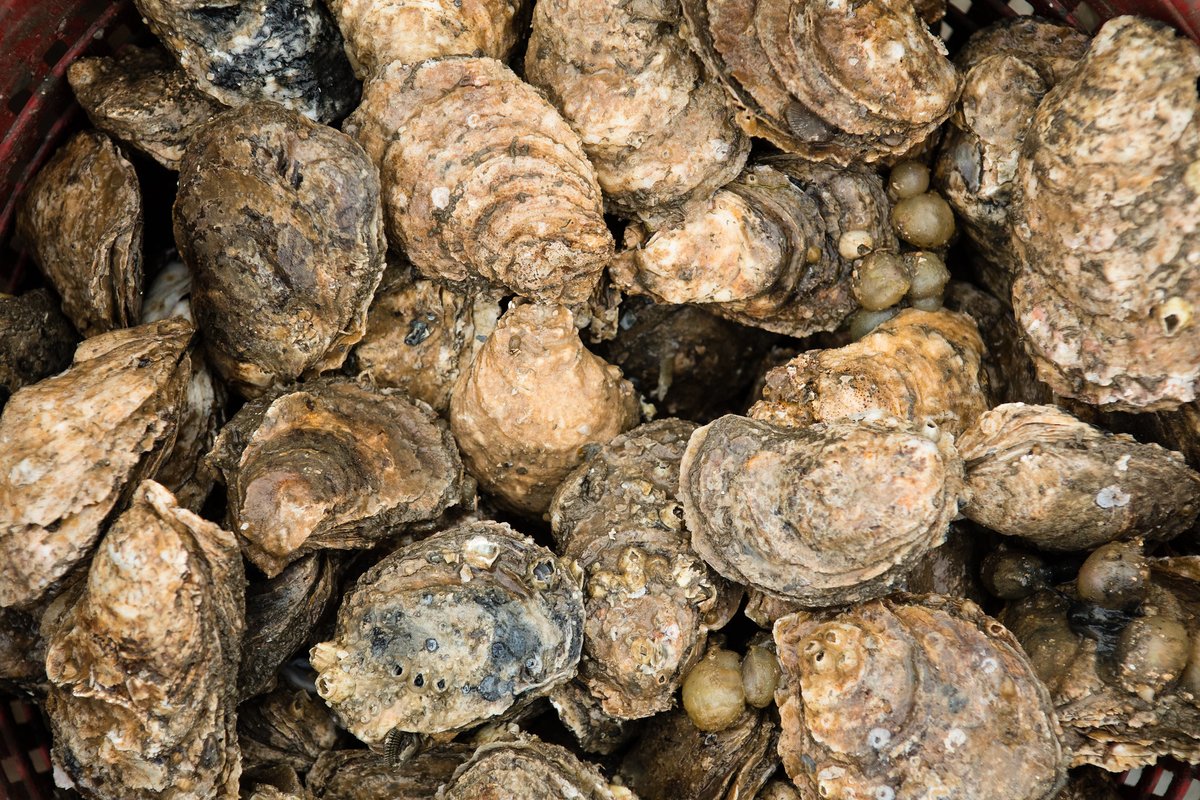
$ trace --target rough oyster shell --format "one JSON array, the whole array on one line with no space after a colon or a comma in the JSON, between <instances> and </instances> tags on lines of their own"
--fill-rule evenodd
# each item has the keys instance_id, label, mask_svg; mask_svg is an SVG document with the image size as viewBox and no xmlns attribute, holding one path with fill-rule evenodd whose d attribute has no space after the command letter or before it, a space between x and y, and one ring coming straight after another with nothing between
<instances>
[{"instance_id":1,"label":"rough oyster shell","mask_svg":"<svg viewBox=\"0 0 1200 800\"><path fill-rule=\"evenodd\" d=\"M463 762L471 756L474 749L466 745L450 743L425 751L397 766L390 764L385 757L369 750L338 750L325 753L319 757L306 778L307 787L316 800L429 800Z\"/></svg>"},{"instance_id":2,"label":"rough oyster shell","mask_svg":"<svg viewBox=\"0 0 1200 800\"><path fill-rule=\"evenodd\" d=\"M62 371L69 365L77 342L77 336L48 291L44 289L37 289L15 296L0 293L0 409L6 403L10 395L20 389Z\"/></svg>"},{"instance_id":3,"label":"rough oyster shell","mask_svg":"<svg viewBox=\"0 0 1200 800\"><path fill-rule=\"evenodd\" d=\"M238 738L244 770L257 772L274 766L285 766L300 774L307 772L322 754L335 748L340 738L339 731L328 709L316 698L303 689L279 688L240 706L238 710Z\"/></svg>"},{"instance_id":4,"label":"rough oyster shell","mask_svg":"<svg viewBox=\"0 0 1200 800\"><path fill-rule=\"evenodd\" d=\"M456 771L452 779L438 790L437 800L558 800L562 798L576 798L580 800L637 800L626 788L610 785L594 766L578 759L566 749L528 736L521 736L515 740L502 740L481 745L472 757Z\"/></svg>"}]
</instances>

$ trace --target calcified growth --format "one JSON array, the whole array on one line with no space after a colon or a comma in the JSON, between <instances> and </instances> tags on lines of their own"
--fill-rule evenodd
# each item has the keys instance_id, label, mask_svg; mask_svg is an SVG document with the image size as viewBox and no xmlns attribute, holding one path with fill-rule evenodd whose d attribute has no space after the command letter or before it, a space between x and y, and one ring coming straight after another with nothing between
<instances>
[{"instance_id":1,"label":"calcified growth","mask_svg":"<svg viewBox=\"0 0 1200 800\"><path fill-rule=\"evenodd\" d=\"M963 511L969 518L1000 533L1018 536L1048 550L1086 550L1113 540L1141 535L1153 539L1168 539L1189 529L1200 512L1200 475L1188 468L1180 455L1153 444L1141 444L1127 436L1108 433L1083 422L1053 406L1032 406L1018 403L999 406L981 416L973 427L960 437L958 445L966 466L966 482L970 499Z\"/></svg>"},{"instance_id":2,"label":"calcified growth","mask_svg":"<svg viewBox=\"0 0 1200 800\"><path fill-rule=\"evenodd\" d=\"M252 400L237 413L219 436L209 459L222 474L229 496L229 527L238 534L248 558L270 578L278 574L290 561L320 548L366 548L412 524L432 519L462 498L462 465L448 428L426 406L417 405L395 390L379 390L347 380L323 380L269 399Z\"/></svg>"},{"instance_id":3,"label":"calcified growth","mask_svg":"<svg viewBox=\"0 0 1200 800\"><path fill-rule=\"evenodd\" d=\"M379 749L390 730L429 734L453 733L475 725L545 695L574 674L582 648L583 600L575 566L500 523L478 522L459 526L397 551L369 570L345 599L339 612L335 639L312 648L318 690L346 728L363 741Z\"/></svg>"},{"instance_id":4,"label":"calcified growth","mask_svg":"<svg viewBox=\"0 0 1200 800\"><path fill-rule=\"evenodd\" d=\"M531 36L525 60L526 77L545 92L580 136L611 208L653 223L668 218L691 200L703 200L739 173L749 152L749 140L735 123L721 86L706 77L699 62L678 35L679 7L665 1L610 3L593 0L545 0L535 5Z\"/></svg>"},{"instance_id":5,"label":"calcified growth","mask_svg":"<svg viewBox=\"0 0 1200 800\"><path fill-rule=\"evenodd\" d=\"M1047 91L1062 80L1086 50L1090 39L1075 29L1032 17L1013 17L976 32L954 59L964 76L964 87L949 123L937 158L935 176L937 187L954 209L970 241L986 260L979 273L987 288L1007 301L1017 263L1011 239L1010 211L1019 153L1036 108Z\"/></svg>"},{"instance_id":6,"label":"calcified growth","mask_svg":"<svg viewBox=\"0 0 1200 800\"><path fill-rule=\"evenodd\" d=\"M0 294L0 408L10 395L20 389L62 371L69 364L77 342L77 337L70 324L58 309L58 304L47 289L36 289L17 296Z\"/></svg>"},{"instance_id":7,"label":"calcified growth","mask_svg":"<svg viewBox=\"0 0 1200 800\"><path fill-rule=\"evenodd\" d=\"M520 24L528 21L523 0L437 0L430 2L415 0L326 0L344 36L346 52L357 76L364 80L381 68L394 62L409 63L450 55L481 55L505 61L518 39Z\"/></svg>"},{"instance_id":8,"label":"calcified growth","mask_svg":"<svg viewBox=\"0 0 1200 800\"><path fill-rule=\"evenodd\" d=\"M1200 373L1200 326L1193 317L1200 300L1200 283L1194 275L1200 251L1200 126L1197 120L1196 80L1200 73L1200 49L1161 24L1125 16L1106 23L1075 70L1042 99L1021 150L1012 215L1021 267L1013 287L1013 305L1041 379L1059 394L1118 410L1149 411L1170 409L1195 398Z\"/></svg>"},{"instance_id":9,"label":"calcified growth","mask_svg":"<svg viewBox=\"0 0 1200 800\"><path fill-rule=\"evenodd\" d=\"M141 194L135 169L109 137L99 132L83 131L62 146L39 173L23 197L18 214L18 232L62 300L63 312L84 337L136 324L141 305L143 216Z\"/></svg>"},{"instance_id":10,"label":"calcified growth","mask_svg":"<svg viewBox=\"0 0 1200 800\"><path fill-rule=\"evenodd\" d=\"M346 135L270 103L257 103L224 113L195 134L181 165L178 193L174 208L174 232L181 256L194 275L192 302L199 328L205 333L209 361L224 378L247 395L260 394L273 385L338 367L365 330L367 307L383 273L386 243L383 235L377 173L360 148Z\"/></svg>"},{"instance_id":11,"label":"calcified growth","mask_svg":"<svg viewBox=\"0 0 1200 800\"><path fill-rule=\"evenodd\" d=\"M236 676L243 622L241 558L233 535L177 506L171 494L149 480L136 489L130 508L116 520L91 564L82 594L48 632L46 667L51 686L47 707L54 733L53 761L86 795L104 800L123 798L236 799L240 761L235 728Z\"/></svg>"},{"instance_id":12,"label":"calcified growth","mask_svg":"<svg viewBox=\"0 0 1200 800\"><path fill-rule=\"evenodd\" d=\"M984 350L977 328L968 316L947 311L927 312L908 308L855 343L838 348L805 352L767 374L760 401L749 411L752 417L778 424L799 426L879 415L904 419L915 425L933 424L958 436L988 407L981 383L984 379L981 366Z\"/></svg>"},{"instance_id":13,"label":"calcified growth","mask_svg":"<svg viewBox=\"0 0 1200 800\"><path fill-rule=\"evenodd\" d=\"M168 169L177 170L185 148L195 130L224 109L224 105L201 92L187 75L162 51L127 46L117 57L80 58L71 64L67 74L73 93L96 127L142 151Z\"/></svg>"},{"instance_id":14,"label":"calcified growth","mask_svg":"<svg viewBox=\"0 0 1200 800\"><path fill-rule=\"evenodd\" d=\"M730 415L698 430L691 438L681 465L680 497L695 551L722 576L777 597L819 607L855 602L889 593L924 555L944 541L949 523L957 516L962 483L962 464L948 436L918 434L897 421L817 423L805 428L792 428Z\"/></svg>"},{"instance_id":15,"label":"calcified growth","mask_svg":"<svg viewBox=\"0 0 1200 800\"><path fill-rule=\"evenodd\" d=\"M901 155L928 138L950 114L959 90L959 78L941 41L932 35L911 4L897 0L872 0L862 3L816 0L740 0L736 2L689 0L683 4L689 41L711 72L720 79L740 109L738 123L750 134L766 138L784 150L811 158L844 164L859 160L872 162Z\"/></svg>"},{"instance_id":16,"label":"calcified growth","mask_svg":"<svg viewBox=\"0 0 1200 800\"><path fill-rule=\"evenodd\" d=\"M488 58L450 57L410 64L395 62L378 71L365 85L363 103L346 122L344 129L359 140L381 171L389 238L425 276L454 283L480 282L539 301L581 305L590 297L613 251L613 242L603 220L601 188L575 134L552 106L501 62Z\"/></svg>"},{"instance_id":17,"label":"calcified growth","mask_svg":"<svg viewBox=\"0 0 1200 800\"><path fill-rule=\"evenodd\" d=\"M533 736L521 735L514 739L491 742L478 747L473 755L436 794L437 800L556 800L567 797L582 800L637 800L627 789L610 785L594 765L580 760L565 748L543 742Z\"/></svg>"},{"instance_id":18,"label":"calcified growth","mask_svg":"<svg viewBox=\"0 0 1200 800\"><path fill-rule=\"evenodd\" d=\"M234 3L212 3L189 0L135 0L143 19L201 90L229 107L256 101L271 101L320 122L331 122L346 115L358 98L358 86L345 55L339 31L322 0L250 0Z\"/></svg>"},{"instance_id":19,"label":"calcified growth","mask_svg":"<svg viewBox=\"0 0 1200 800\"><path fill-rule=\"evenodd\" d=\"M879 176L860 168L836 169L789 158L777 158L749 168L705 203L694 205L680 223L654 232L632 225L626 232L627 250L613 263L613 280L625 291L648 295L657 302L702 304L708 310L741 323L797 337L835 328L859 305L853 296L851 276L856 261L876 249L896 249L896 240L887 219L889 205Z\"/></svg>"},{"instance_id":20,"label":"calcified growth","mask_svg":"<svg viewBox=\"0 0 1200 800\"><path fill-rule=\"evenodd\" d=\"M0 606L29 606L53 589L70 570L86 560L103 528L128 486L153 473L173 443L190 370L189 345L194 330L187 321L175 319L95 336L78 346L72 365L65 372L16 392L0 415L0 473L8 477L0 483Z\"/></svg>"},{"instance_id":21,"label":"calcified growth","mask_svg":"<svg viewBox=\"0 0 1200 800\"><path fill-rule=\"evenodd\" d=\"M602 444L632 427L638 419L638 405L632 386L622 378L619 369L602 361L583 347L568 310L558 306L520 305L509 309L456 385L450 404L450 425L468 470L482 488L507 507L526 514L544 514L559 483L583 460L583 449L590 444Z\"/></svg>"},{"instance_id":22,"label":"calcified growth","mask_svg":"<svg viewBox=\"0 0 1200 800\"><path fill-rule=\"evenodd\" d=\"M934 596L904 600L878 600L844 611L793 614L780 620L773 631L787 682L775 693L783 728L779 748L785 770L806 797L919 797L909 787L977 800L1052 800L1066 779L1066 758L1059 740L1061 733L1050 698L1013 635L972 603Z\"/></svg>"}]
</instances>

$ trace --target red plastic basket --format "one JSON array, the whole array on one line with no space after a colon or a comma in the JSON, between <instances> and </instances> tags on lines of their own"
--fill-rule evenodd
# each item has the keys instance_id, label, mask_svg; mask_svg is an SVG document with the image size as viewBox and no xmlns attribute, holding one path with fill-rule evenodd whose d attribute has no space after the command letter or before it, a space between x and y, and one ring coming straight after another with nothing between
<instances>
[{"instance_id":1,"label":"red plastic basket","mask_svg":"<svg viewBox=\"0 0 1200 800\"><path fill-rule=\"evenodd\" d=\"M15 209L23 189L67 135L84 123L83 114L73 100L64 74L72 61L83 54L107 53L131 41L149 38L129 0L0 0L0 279L0 291L8 291L36 280L26 256L10 246ZM977 29L1003 17L1029 12L1064 21L1090 33L1104 20L1122 14L1139 14L1167 22L1194 39L1200 40L1200 0L1066 0L952 0L940 32L953 49ZM24 699L0 697L0 800L46 800L58 796L52 783L49 750L50 736L37 707ZM1200 767L1166 760L1156 766L1115 777L1125 797L1146 800L1200 800Z\"/></svg>"}]
</instances>

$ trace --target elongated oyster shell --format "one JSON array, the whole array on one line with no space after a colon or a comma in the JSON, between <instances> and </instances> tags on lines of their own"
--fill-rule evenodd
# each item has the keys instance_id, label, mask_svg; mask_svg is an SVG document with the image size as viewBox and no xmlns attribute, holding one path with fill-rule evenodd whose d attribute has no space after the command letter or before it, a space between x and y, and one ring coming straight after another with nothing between
<instances>
[{"instance_id":1,"label":"elongated oyster shell","mask_svg":"<svg viewBox=\"0 0 1200 800\"><path fill-rule=\"evenodd\" d=\"M805 428L783 427L730 414L694 432L681 463L680 497L694 550L722 576L781 598L820 608L887 595L926 554L945 540L949 523L956 517L962 488L962 463L948 436L930 439L894 421L818 423Z\"/></svg>"},{"instance_id":2,"label":"elongated oyster shell","mask_svg":"<svg viewBox=\"0 0 1200 800\"><path fill-rule=\"evenodd\" d=\"M86 130L72 137L39 172L24 196L18 215L18 231L62 300L64 313L84 337L135 324L141 306L143 214L141 192L133 166L105 134Z\"/></svg>"},{"instance_id":3,"label":"elongated oyster shell","mask_svg":"<svg viewBox=\"0 0 1200 800\"><path fill-rule=\"evenodd\" d=\"M67 76L75 96L95 127L143 152L168 169L177 170L185 148L195 130L224 109L223 105L199 90L188 76L160 51L140 48L130 45L114 57L93 57L76 59L69 67Z\"/></svg>"},{"instance_id":4,"label":"elongated oyster shell","mask_svg":"<svg viewBox=\"0 0 1200 800\"><path fill-rule=\"evenodd\" d=\"M527 304L509 308L456 386L450 404L450 425L469 471L502 505L527 514L539 515L547 511L557 485L584 459L583 449L590 444L602 444L636 424L639 409L632 386L621 377L620 370L587 351L578 337L571 312L562 307Z\"/></svg>"},{"instance_id":5,"label":"elongated oyster shell","mask_svg":"<svg viewBox=\"0 0 1200 800\"><path fill-rule=\"evenodd\" d=\"M189 345L194 330L186 320L173 319L92 337L78 346L72 366L63 373L18 391L9 401L0 417L0 482L0 606L30 606L52 590L65 575L89 556L104 524L140 477L153 473L173 442L190 370Z\"/></svg>"},{"instance_id":6,"label":"elongated oyster shell","mask_svg":"<svg viewBox=\"0 0 1200 800\"><path fill-rule=\"evenodd\" d=\"M257 102L225 113L196 132L182 162L173 225L181 256L193 273L192 302L197 322L205 336L210 363L226 380L250 396L277 384L338 367L365 330L367 306L383 274L386 243L383 236L377 173L358 146L343 134L273 104Z\"/></svg>"},{"instance_id":7,"label":"elongated oyster shell","mask_svg":"<svg viewBox=\"0 0 1200 800\"><path fill-rule=\"evenodd\" d=\"M62 371L69 365L77 342L77 336L48 291L44 289L36 289L17 296L0 293L0 409L6 403L10 395L20 389Z\"/></svg>"},{"instance_id":8,"label":"elongated oyster shell","mask_svg":"<svg viewBox=\"0 0 1200 800\"><path fill-rule=\"evenodd\" d=\"M236 675L243 626L242 561L233 535L181 508L163 486L147 480L136 489L130 508L114 522L91 564L85 589L67 613L48 632L46 665L51 687L46 706L54 731L53 763L91 798L237 799L240 760L235 727Z\"/></svg>"},{"instance_id":9,"label":"elongated oyster shell","mask_svg":"<svg viewBox=\"0 0 1200 800\"><path fill-rule=\"evenodd\" d=\"M414 404L398 391L377 389L344 379L327 379L302 385L273 399L261 398L246 404L221 432L209 459L222 474L229 496L229 525L241 539L246 556L272 578L297 557L321 548L366 548L407 524L431 520L462 498L462 465L448 427L425 406Z\"/></svg>"},{"instance_id":10,"label":"elongated oyster shell","mask_svg":"<svg viewBox=\"0 0 1200 800\"><path fill-rule=\"evenodd\" d=\"M238 710L238 737L244 770L249 771L280 765L288 767L300 774L306 773L323 753L334 749L339 741L339 731L329 711L321 701L302 689L279 688L240 706Z\"/></svg>"},{"instance_id":11,"label":"elongated oyster shell","mask_svg":"<svg viewBox=\"0 0 1200 800\"><path fill-rule=\"evenodd\" d=\"M360 739L378 749L391 729L437 735L465 729L544 695L573 675L582 649L583 601L576 566L498 522L474 522L437 534L394 553L368 571L346 597L339 612L336 639L314 646L311 656L319 693L333 708L344 726Z\"/></svg>"},{"instance_id":12,"label":"elongated oyster shell","mask_svg":"<svg viewBox=\"0 0 1200 800\"><path fill-rule=\"evenodd\" d=\"M390 764L385 757L369 750L338 750L325 753L319 757L306 778L306 786L317 800L429 800L463 762L471 756L473 749L467 745L450 743L422 752L398 766Z\"/></svg>"},{"instance_id":13,"label":"elongated oyster shell","mask_svg":"<svg viewBox=\"0 0 1200 800\"><path fill-rule=\"evenodd\" d=\"M910 3L900 0L870 0L860 3L837 0L741 0L734 2L688 0L683 5L689 42L741 109L738 122L749 134L764 137L785 151L843 164L859 160L871 162L899 156L919 145L950 115L961 84L943 43L929 31Z\"/></svg>"},{"instance_id":14,"label":"elongated oyster shell","mask_svg":"<svg viewBox=\"0 0 1200 800\"><path fill-rule=\"evenodd\" d=\"M981 365L984 348L974 323L967 316L947 311L928 312L907 308L856 342L839 348L803 352L784 366L771 370L766 376L762 399L751 408L750 417L795 426L882 414L921 424L931 422L957 436L988 408Z\"/></svg>"},{"instance_id":15,"label":"elongated oyster shell","mask_svg":"<svg viewBox=\"0 0 1200 800\"><path fill-rule=\"evenodd\" d=\"M592 294L613 251L612 238L603 220L601 190L576 134L541 95L500 62L489 58L448 57L407 65L397 61L380 70L366 84L363 103L343 127L362 144L381 172L389 238L425 276L455 283L484 281L494 287L539 301L581 306Z\"/></svg>"},{"instance_id":16,"label":"elongated oyster shell","mask_svg":"<svg viewBox=\"0 0 1200 800\"><path fill-rule=\"evenodd\" d=\"M1012 214L1021 267L1013 287L1013 305L1041 379L1059 394L1116 410L1151 411L1171 409L1194 399L1200 376L1200 325L1194 317L1200 302L1200 283L1194 271L1200 256L1200 125L1196 84L1200 71L1200 48L1163 24L1121 16L1105 24L1076 68L1042 99L1021 149Z\"/></svg>"},{"instance_id":17,"label":"elongated oyster shell","mask_svg":"<svg viewBox=\"0 0 1200 800\"><path fill-rule=\"evenodd\" d=\"M1051 800L1066 779L1066 759L1060 739L1061 731L1049 696L1013 635L969 601L963 602L931 595L900 600L876 600L849 610L793 614L775 623L774 635L786 682L775 692L783 727L778 749L787 772L805 797L931 798L938 796L993 800Z\"/></svg>"},{"instance_id":18,"label":"elongated oyster shell","mask_svg":"<svg viewBox=\"0 0 1200 800\"><path fill-rule=\"evenodd\" d=\"M562 798L574 798L578 800L638 800L625 788L611 785L592 764L581 761L563 747L544 742L531 736L522 736L514 740L502 740L481 745L472 757L456 771L452 779L438 790L437 800L558 800Z\"/></svg>"},{"instance_id":19,"label":"elongated oyster shell","mask_svg":"<svg viewBox=\"0 0 1200 800\"><path fill-rule=\"evenodd\" d=\"M1001 533L1021 537L1047 550L1086 550L1119 538L1144 537L1166 540L1190 528L1200 513L1200 475L1187 467L1180 455L1153 444L1141 444L1126 435L1113 435L1085 423L1055 407L1005 404L983 414L957 442L966 466L966 482L969 498L963 513L972 520Z\"/></svg>"},{"instance_id":20,"label":"elongated oyster shell","mask_svg":"<svg viewBox=\"0 0 1200 800\"><path fill-rule=\"evenodd\" d=\"M143 18L200 89L228 106L237 106L254 101L271 101L322 123L338 120L352 109L358 97L358 86L343 50L342 38L324 2L314 0L134 0Z\"/></svg>"}]
</instances>

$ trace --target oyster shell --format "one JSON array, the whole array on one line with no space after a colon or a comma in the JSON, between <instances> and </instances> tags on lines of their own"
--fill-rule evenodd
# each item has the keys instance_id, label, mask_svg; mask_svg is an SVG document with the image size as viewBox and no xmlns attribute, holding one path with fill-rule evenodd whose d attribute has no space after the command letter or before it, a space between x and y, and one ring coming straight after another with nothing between
<instances>
[{"instance_id":1,"label":"oyster shell","mask_svg":"<svg viewBox=\"0 0 1200 800\"><path fill-rule=\"evenodd\" d=\"M0 473L8 477L0 483L0 606L28 607L55 589L68 572L88 558L105 523L142 476L152 474L172 446L190 371L189 346L194 330L186 320L173 319L95 336L78 345L72 366L64 372L16 392L0 414Z\"/></svg>"},{"instance_id":2,"label":"oyster shell","mask_svg":"<svg viewBox=\"0 0 1200 800\"><path fill-rule=\"evenodd\" d=\"M61 298L64 313L80 333L86 337L135 324L141 307L143 214L141 193L134 168L108 136L94 131L83 131L70 138L38 173L25 194L18 212L18 233Z\"/></svg>"},{"instance_id":3,"label":"oyster shell","mask_svg":"<svg viewBox=\"0 0 1200 800\"><path fill-rule=\"evenodd\" d=\"M783 725L778 749L787 772L805 797L915 798L941 796L991 800L1051 800L1066 779L1066 757L1059 739L1061 732L1049 695L1012 634L972 603L931 595L897 600L876 600L848 610L793 614L776 622L774 635L787 682L775 693Z\"/></svg>"},{"instance_id":4,"label":"oyster shell","mask_svg":"<svg viewBox=\"0 0 1200 800\"><path fill-rule=\"evenodd\" d=\"M209 362L226 380L247 395L258 395L273 385L341 366L349 347L360 339L365 329L367 307L383 273L386 244L383 236L377 174L358 146L345 135L270 103L255 103L222 114L196 132L181 163L178 193L174 208L175 237L183 260L193 273L192 303L199 328L205 335Z\"/></svg>"},{"instance_id":5,"label":"oyster shell","mask_svg":"<svg viewBox=\"0 0 1200 800\"><path fill-rule=\"evenodd\" d=\"M45 660L44 643L39 634L39 619L36 613L27 613L11 608L0 608L0 690L7 692L13 689L26 689L35 691L46 681L44 665Z\"/></svg>"},{"instance_id":6,"label":"oyster shell","mask_svg":"<svg viewBox=\"0 0 1200 800\"><path fill-rule=\"evenodd\" d=\"M619 719L609 715L603 711L598 701L577 678L557 688L549 696L549 700L563 725L570 731L583 751L603 755L610 755L625 746L639 730L639 721Z\"/></svg>"},{"instance_id":7,"label":"oyster shell","mask_svg":"<svg viewBox=\"0 0 1200 800\"><path fill-rule=\"evenodd\" d=\"M10 395L20 389L62 371L69 365L77 342L77 336L48 291L44 289L36 289L17 296L0 293L0 409L6 403Z\"/></svg>"},{"instance_id":8,"label":"oyster shell","mask_svg":"<svg viewBox=\"0 0 1200 800\"><path fill-rule=\"evenodd\" d=\"M290 563L304 554L323 548L367 548L408 524L431 520L462 499L464 471L448 427L425 406L415 404L395 390L382 390L345 379L324 379L289 390L272 399L264 397L246 404L221 432L208 460L220 471L229 494L229 524L242 542L245 555L269 577L276 576Z\"/></svg>"},{"instance_id":9,"label":"oyster shell","mask_svg":"<svg viewBox=\"0 0 1200 800\"><path fill-rule=\"evenodd\" d=\"M131 45L126 47L115 57L91 57L76 59L69 67L67 76L74 95L97 128L145 153L169 170L178 170L186 146L195 130L224 109L223 105L199 90L185 72L178 68L169 56L156 50L144 49Z\"/></svg>"},{"instance_id":10,"label":"oyster shell","mask_svg":"<svg viewBox=\"0 0 1200 800\"><path fill-rule=\"evenodd\" d=\"M1099 770L1073 770L1067 785L1055 800L1121 800L1121 795L1116 788L1117 784L1113 777Z\"/></svg>"},{"instance_id":11,"label":"oyster shell","mask_svg":"<svg viewBox=\"0 0 1200 800\"><path fill-rule=\"evenodd\" d=\"M391 729L426 734L447 734L467 728L545 695L574 674L582 648L583 602L576 567L500 523L474 521L435 535L393 553L368 571L342 602L335 640L318 644L311 653L319 693L331 706L344 726L360 739L378 749Z\"/></svg>"},{"instance_id":12,"label":"oyster shell","mask_svg":"<svg viewBox=\"0 0 1200 800\"><path fill-rule=\"evenodd\" d=\"M385 757L369 750L337 750L324 753L319 757L306 778L307 787L316 800L428 800L471 755L474 749L466 745L450 743L422 752L398 766L391 765Z\"/></svg>"},{"instance_id":13,"label":"oyster shell","mask_svg":"<svg viewBox=\"0 0 1200 800\"><path fill-rule=\"evenodd\" d=\"M469 472L501 505L521 513L541 516L548 508L556 487L583 459L585 446L605 443L638 422L638 406L633 387L621 377L620 370L586 351L575 329L572 313L563 307L527 304L510 307L457 383L450 403L450 425Z\"/></svg>"},{"instance_id":14,"label":"oyster shell","mask_svg":"<svg viewBox=\"0 0 1200 800\"><path fill-rule=\"evenodd\" d=\"M1116 539L1144 536L1153 539L1168 539L1190 528L1200 513L1200 475L1187 467L1180 455L1151 444L1140 444L1128 436L1111 434L1087 424L1053 406L1032 406L1018 403L1002 405L982 415L957 443L966 465L966 483L969 499L963 510L966 517L997 532L1020 537L1048 550L1086 550Z\"/></svg>"},{"instance_id":15,"label":"oyster shell","mask_svg":"<svg viewBox=\"0 0 1200 800\"><path fill-rule=\"evenodd\" d=\"M112 525L90 566L85 588L73 606L43 634L47 639L46 669L51 685L46 707L54 732L53 764L90 797L105 799L168 798L172 799L237 798L240 761L235 724L237 662L243 628L242 561L233 535L179 507L163 486L147 480L136 489L130 507Z\"/></svg>"},{"instance_id":16,"label":"oyster shell","mask_svg":"<svg viewBox=\"0 0 1200 800\"><path fill-rule=\"evenodd\" d=\"M320 122L333 122L351 110L358 98L358 85L343 50L342 38L325 4L318 0L182 0L134 0L144 20L202 91L230 107L257 101L270 101Z\"/></svg>"},{"instance_id":17,"label":"oyster shell","mask_svg":"<svg viewBox=\"0 0 1200 800\"><path fill-rule=\"evenodd\" d=\"M921 559L945 540L949 523L956 517L962 488L962 463L948 436L930 439L901 425L898 421L817 423L805 428L781 427L729 414L693 433L681 464L680 497L694 550L722 576L783 599L818 607L857 602L889 593Z\"/></svg>"},{"instance_id":18,"label":"oyster shell","mask_svg":"<svg viewBox=\"0 0 1200 800\"><path fill-rule=\"evenodd\" d=\"M274 766L285 766L300 774L307 772L322 754L335 748L339 741L339 730L325 705L303 689L279 688L240 706L238 710L238 738L244 770L256 772Z\"/></svg>"},{"instance_id":19,"label":"oyster shell","mask_svg":"<svg viewBox=\"0 0 1200 800\"><path fill-rule=\"evenodd\" d=\"M470 759L457 770L451 780L438 790L437 800L556 800L567 797L582 800L638 800L626 788L610 785L594 766L578 759L566 749L539 740L531 736L521 736L515 740L502 740L481 745Z\"/></svg>"}]
</instances>

